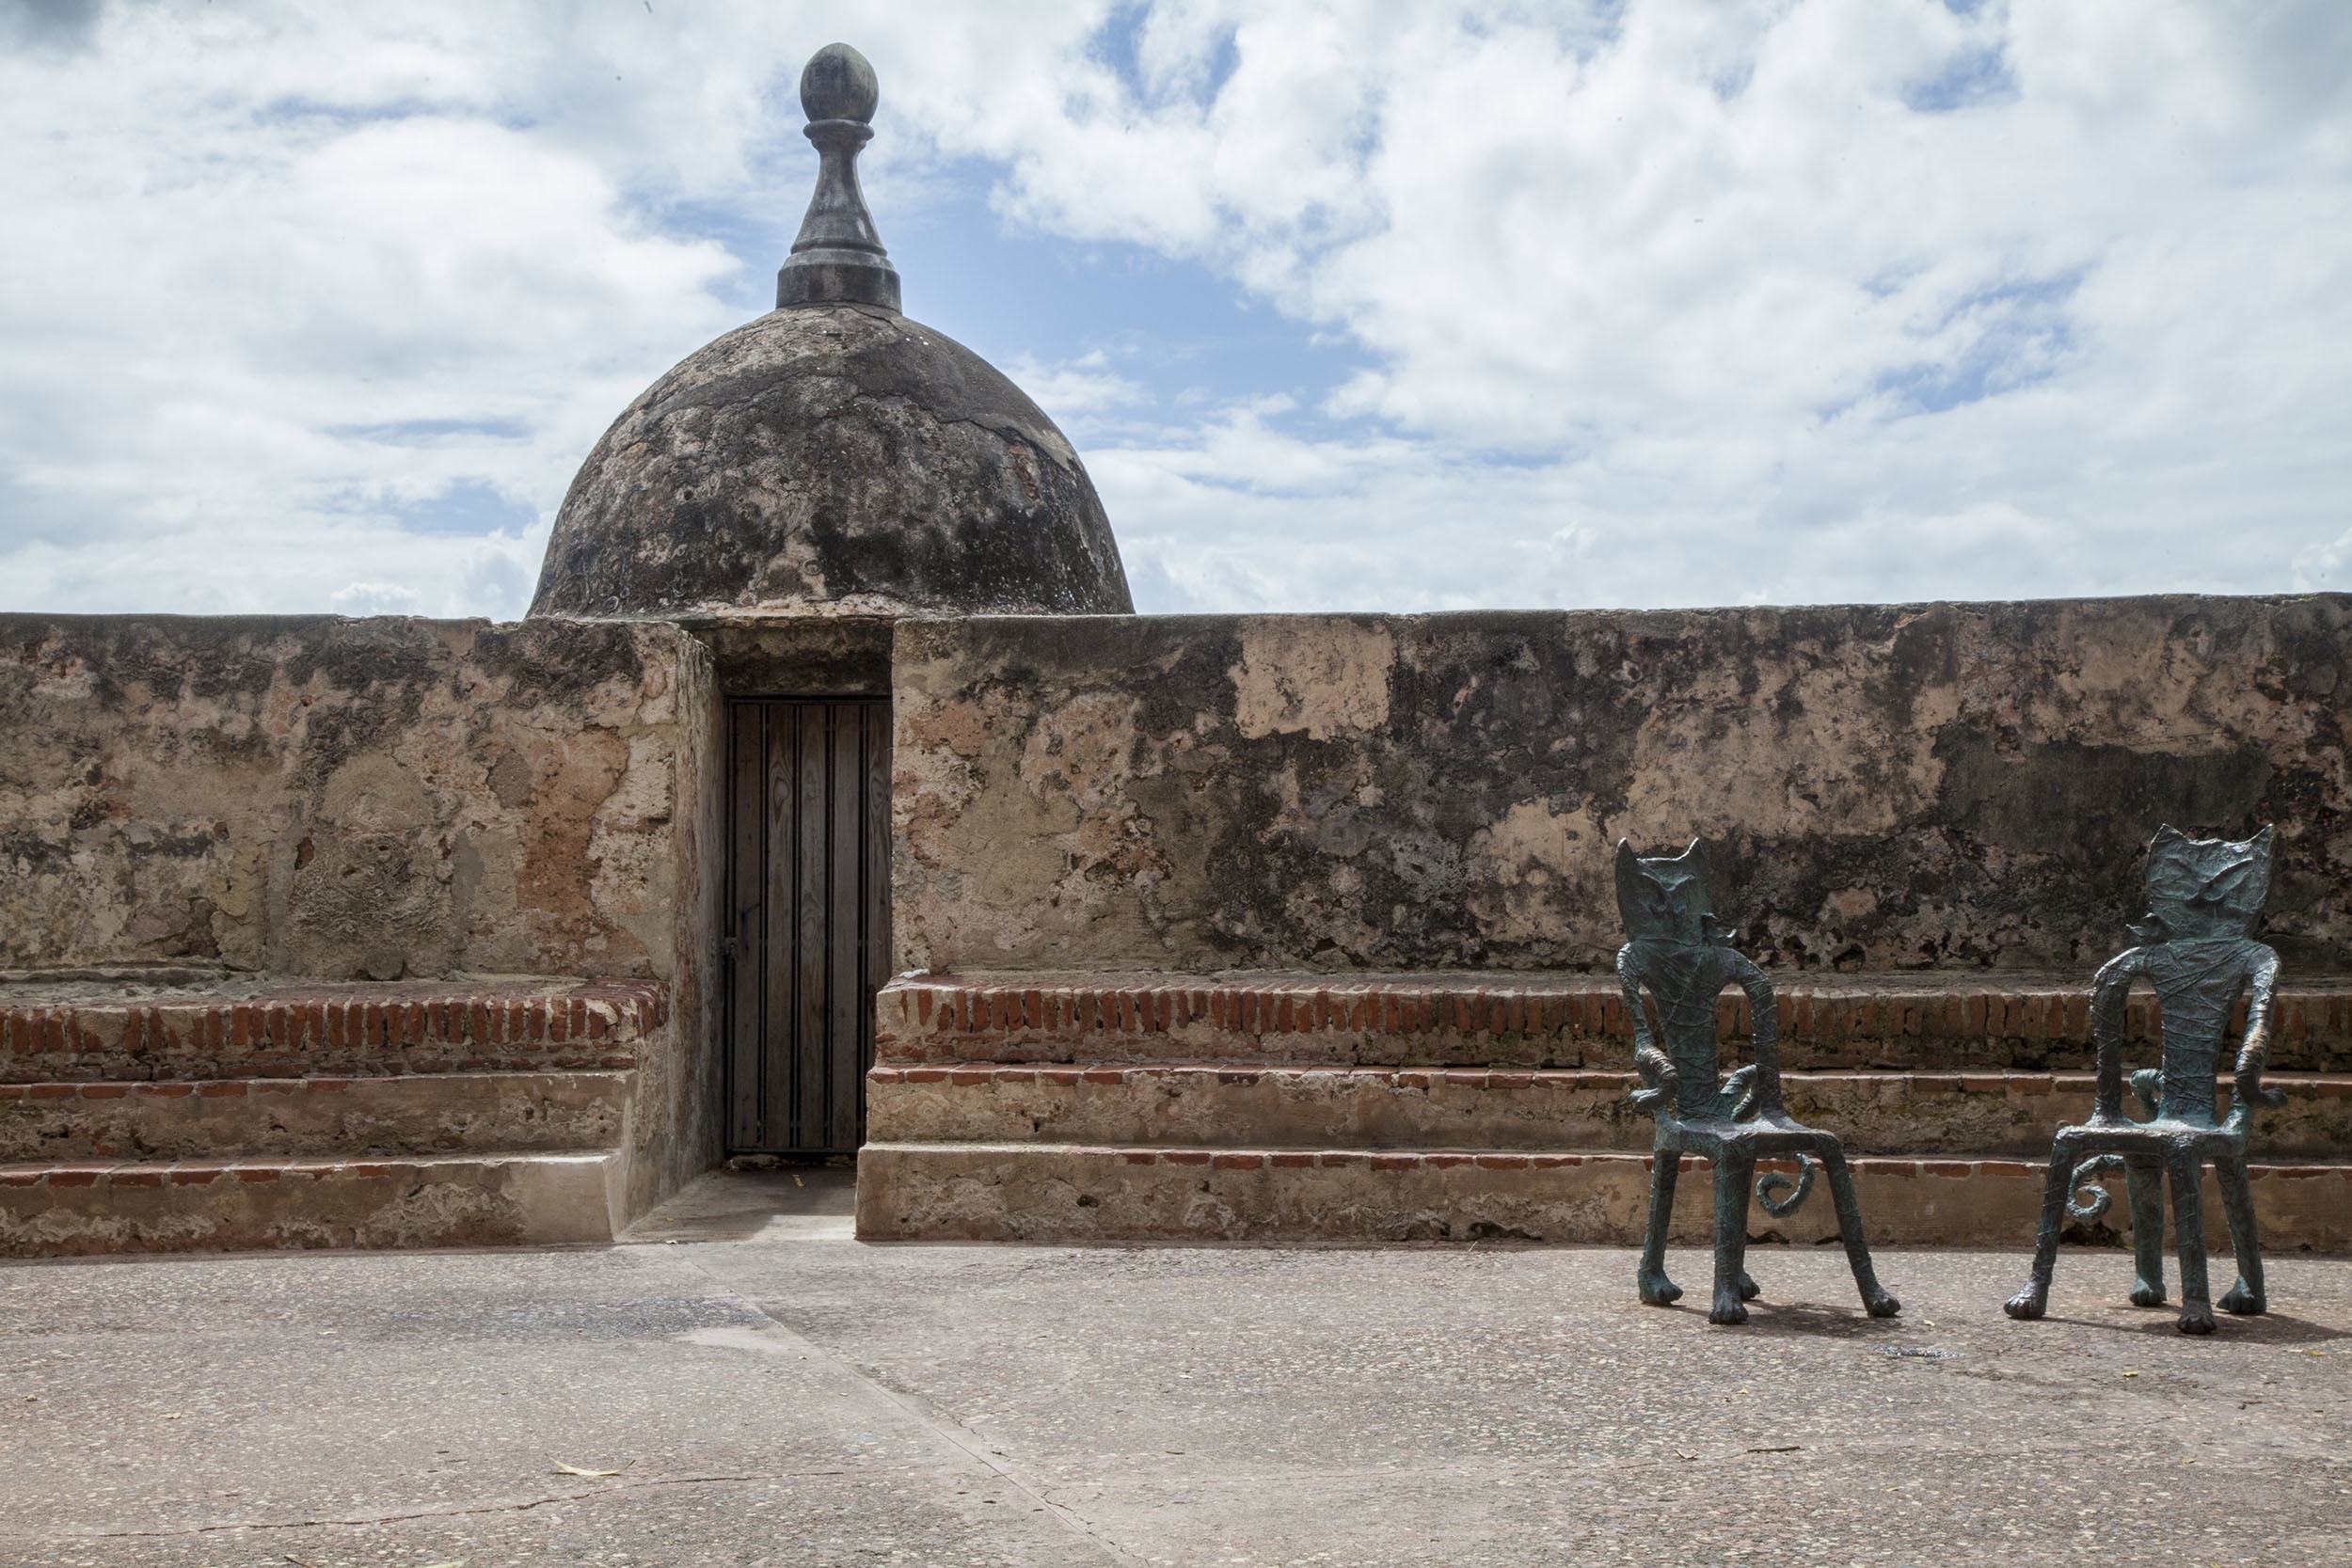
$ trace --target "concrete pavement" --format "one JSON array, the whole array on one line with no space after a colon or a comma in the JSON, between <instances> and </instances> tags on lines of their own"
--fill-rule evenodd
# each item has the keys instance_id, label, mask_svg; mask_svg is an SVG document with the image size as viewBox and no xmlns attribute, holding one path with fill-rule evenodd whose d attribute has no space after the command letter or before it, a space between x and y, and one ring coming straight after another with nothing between
<instances>
[{"instance_id":1,"label":"concrete pavement","mask_svg":"<svg viewBox=\"0 0 2352 1568\"><path fill-rule=\"evenodd\" d=\"M543 1564L2343 1564L2352 1543L2352 1262L2284 1255L2271 1264L2273 1315L2186 1340L2165 1310L2128 1307L2124 1254L2067 1252L2048 1322L2014 1324L1999 1309L2024 1270L2023 1253L1882 1252L1881 1271L1907 1309L1887 1323L1861 1317L1836 1248L1752 1247L1764 1296L1746 1329L1711 1329L1699 1310L1640 1307L1628 1252L1600 1249L1290 1250L865 1246L850 1241L842 1175L714 1177L610 1249L34 1262L0 1267L0 1563L203 1568ZM1684 1285L1704 1284L1703 1254L1674 1256Z\"/></svg>"}]
</instances>

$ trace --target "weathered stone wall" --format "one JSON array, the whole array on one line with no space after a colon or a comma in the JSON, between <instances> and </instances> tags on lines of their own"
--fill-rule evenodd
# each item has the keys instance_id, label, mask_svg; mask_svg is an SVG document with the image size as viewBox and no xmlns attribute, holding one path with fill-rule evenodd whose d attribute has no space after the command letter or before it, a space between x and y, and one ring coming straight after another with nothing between
<instances>
[{"instance_id":1,"label":"weathered stone wall","mask_svg":"<svg viewBox=\"0 0 2352 1568\"><path fill-rule=\"evenodd\" d=\"M510 626L406 619L92 616L0 615L0 971L184 961L331 980L527 974L672 979L685 927L678 914L680 805L681 740L698 721L681 711L682 680L710 704L707 655L684 632L659 625L537 622ZM680 1037L690 1039L691 995L680 995Z\"/></svg>"},{"instance_id":2,"label":"weathered stone wall","mask_svg":"<svg viewBox=\"0 0 2352 1568\"><path fill-rule=\"evenodd\" d=\"M2327 595L1673 611L1144 619L1013 617L900 625L895 651L897 816L895 920L901 969L1583 968L1602 965L1620 942L1608 857L1620 834L1650 850L1705 836L1718 897L1758 958L1783 967L2082 967L2126 944L2123 920L2137 911L2140 848L2158 823L2235 834L2274 820L2281 833L2269 937L2300 972L2344 968L2352 927L2352 597Z\"/></svg>"},{"instance_id":3,"label":"weathered stone wall","mask_svg":"<svg viewBox=\"0 0 2352 1568\"><path fill-rule=\"evenodd\" d=\"M629 1213L641 1212L723 1158L720 1069L716 1038L723 1016L718 949L724 881L723 779L720 685L710 652L700 641L689 640L678 661L675 695L675 895L673 912L671 992L675 1013L668 1052L641 1055L640 1110L632 1119L634 1138L626 1201Z\"/></svg>"},{"instance_id":4,"label":"weathered stone wall","mask_svg":"<svg viewBox=\"0 0 2352 1568\"><path fill-rule=\"evenodd\" d=\"M874 616L787 616L689 623L690 628L711 650L723 696L887 696L889 689L893 620Z\"/></svg>"}]
</instances>

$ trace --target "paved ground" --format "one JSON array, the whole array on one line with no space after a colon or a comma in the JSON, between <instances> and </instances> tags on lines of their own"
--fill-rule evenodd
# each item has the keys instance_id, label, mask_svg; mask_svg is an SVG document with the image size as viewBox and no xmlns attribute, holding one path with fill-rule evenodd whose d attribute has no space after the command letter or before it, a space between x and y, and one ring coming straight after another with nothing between
<instances>
[{"instance_id":1,"label":"paved ground","mask_svg":"<svg viewBox=\"0 0 2352 1568\"><path fill-rule=\"evenodd\" d=\"M2344 1564L2352 1560L2352 1262L2278 1259L2271 1316L2185 1340L2163 1313L2122 1306L2122 1255L2069 1253L2047 1323L2012 1324L1998 1310L2022 1264L2013 1254L1888 1253L1881 1270L1908 1307L1891 1323L1860 1317L1833 1251L1751 1250L1766 1296L1745 1330L1633 1304L1627 1254L1581 1250L1312 1251L863 1247L850 1241L839 1184L785 1177L721 1179L633 1245L605 1250L22 1264L0 1268L0 1564L193 1565L508 1564ZM1680 1254L1684 1283L1702 1282L1703 1259Z\"/></svg>"}]
</instances>

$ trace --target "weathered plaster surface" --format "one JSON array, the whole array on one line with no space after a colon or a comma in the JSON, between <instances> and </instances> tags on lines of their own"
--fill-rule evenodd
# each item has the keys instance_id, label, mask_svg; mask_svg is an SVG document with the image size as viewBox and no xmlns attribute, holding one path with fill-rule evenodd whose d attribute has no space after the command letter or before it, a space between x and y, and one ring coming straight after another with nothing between
<instances>
[{"instance_id":1,"label":"weathered plaster surface","mask_svg":"<svg viewBox=\"0 0 2352 1568\"><path fill-rule=\"evenodd\" d=\"M2114 951L2137 906L2140 848L2157 823L2234 833L2275 820L2282 836L2268 938L2300 970L2344 968L2352 930L2352 597L2322 595L1637 612L1133 619L1011 617L901 625L896 650L896 926L901 969L1567 968L1601 966L1619 942L1607 853L1619 834L1662 848L1702 834L1747 949L1778 967L2080 967Z\"/></svg>"},{"instance_id":2,"label":"weathered plaster surface","mask_svg":"<svg viewBox=\"0 0 2352 1568\"><path fill-rule=\"evenodd\" d=\"M747 617L692 624L690 628L711 651L721 692L725 696L784 696L805 697L887 696L889 689L893 619L881 617L779 615L760 618Z\"/></svg>"},{"instance_id":3,"label":"weathered plaster surface","mask_svg":"<svg viewBox=\"0 0 2352 1568\"><path fill-rule=\"evenodd\" d=\"M615 1202L616 1158L609 1153L536 1153L292 1159L262 1163L243 1159L180 1162L166 1183L135 1166L48 1176L35 1185L12 1187L0 1210L0 1257L52 1257L134 1252L479 1246L609 1242L628 1218Z\"/></svg>"},{"instance_id":4,"label":"weathered plaster surface","mask_svg":"<svg viewBox=\"0 0 2352 1568\"><path fill-rule=\"evenodd\" d=\"M294 976L384 980L472 973L670 978L675 968L680 679L708 691L707 657L675 627L620 624L435 622L411 619L0 615L0 969L194 962Z\"/></svg>"},{"instance_id":5,"label":"weathered plaster surface","mask_svg":"<svg viewBox=\"0 0 2352 1568\"><path fill-rule=\"evenodd\" d=\"M673 1025L663 1048L641 1053L636 1108L629 1120L632 1142L627 1171L626 1211L637 1214L722 1159L719 1056L715 1041L721 1012L718 936L724 880L719 681L709 651L692 641L679 660L675 703L675 877L671 931Z\"/></svg>"},{"instance_id":6,"label":"weathered plaster surface","mask_svg":"<svg viewBox=\"0 0 2352 1568\"><path fill-rule=\"evenodd\" d=\"M1052 1143L1125 1147L1649 1151L1655 1120L1628 1102L1640 1079L1627 1072L1233 1066L1219 1064L1106 1068L998 1066L954 1074L943 1069L882 1067L869 1079L869 1124L878 1141L934 1143ZM2053 1125L2088 1118L2092 1106L2092 1075L1846 1072L1793 1076L1787 1085L1788 1110L1805 1124L1834 1127L1850 1153L2045 1157ZM2352 1144L2352 1085L2333 1078L2280 1079L2292 1097L2285 1106L2255 1112L2255 1145L2264 1160L2331 1160Z\"/></svg>"},{"instance_id":7,"label":"weathered plaster surface","mask_svg":"<svg viewBox=\"0 0 2352 1568\"><path fill-rule=\"evenodd\" d=\"M1633 1245L1642 1240L1650 1156L1627 1152L1566 1153L1161 1149L1023 1143L933 1145L871 1142L859 1154L857 1232L865 1241L1244 1242L1250 1243L1501 1242ZM2004 1247L2033 1228L2043 1171L2026 1161L1882 1158L1855 1162L1867 1234L1871 1243ZM2332 1164L2256 1166L2251 1190L2260 1231L2271 1245L2337 1253L2352 1246L2352 1168ZM1750 1207L1750 1231L1809 1248L1836 1238L1835 1209L1818 1198L1785 1219ZM1712 1208L1712 1172L1693 1159L1681 1175L1670 1234L1677 1245L1704 1243ZM2224 1241L2217 1190L2208 1176L2203 1207L2213 1245ZM2083 1238L2115 1243L2114 1229Z\"/></svg>"},{"instance_id":8,"label":"weathered plaster surface","mask_svg":"<svg viewBox=\"0 0 2352 1568\"><path fill-rule=\"evenodd\" d=\"M362 1157L396 1149L415 1152L525 1151L601 1152L623 1143L630 1073L589 1071L421 1073L361 1077L237 1078L210 1081L197 1093L183 1083L0 1085L0 1162L70 1161L115 1164L215 1158Z\"/></svg>"}]
</instances>

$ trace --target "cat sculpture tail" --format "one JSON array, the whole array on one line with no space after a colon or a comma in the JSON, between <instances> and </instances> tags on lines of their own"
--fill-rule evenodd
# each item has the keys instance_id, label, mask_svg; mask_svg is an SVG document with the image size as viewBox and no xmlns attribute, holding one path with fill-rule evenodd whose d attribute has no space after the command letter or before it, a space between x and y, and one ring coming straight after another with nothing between
<instances>
[{"instance_id":1,"label":"cat sculpture tail","mask_svg":"<svg viewBox=\"0 0 2352 1568\"><path fill-rule=\"evenodd\" d=\"M2112 1202L2112 1195L2096 1180L2103 1174L2125 1169L2126 1162L2122 1155L2108 1153L2086 1158L2074 1167L2066 1208L2069 1217L2088 1223L2097 1221L2106 1213Z\"/></svg>"},{"instance_id":2,"label":"cat sculpture tail","mask_svg":"<svg viewBox=\"0 0 2352 1568\"><path fill-rule=\"evenodd\" d=\"M1755 1191L1756 1198L1766 1212L1776 1217L1783 1217L1794 1212L1804 1203L1812 1192L1820 1166L1811 1155L1798 1154L1799 1171L1793 1179L1780 1172L1768 1172L1756 1178Z\"/></svg>"}]
</instances>

